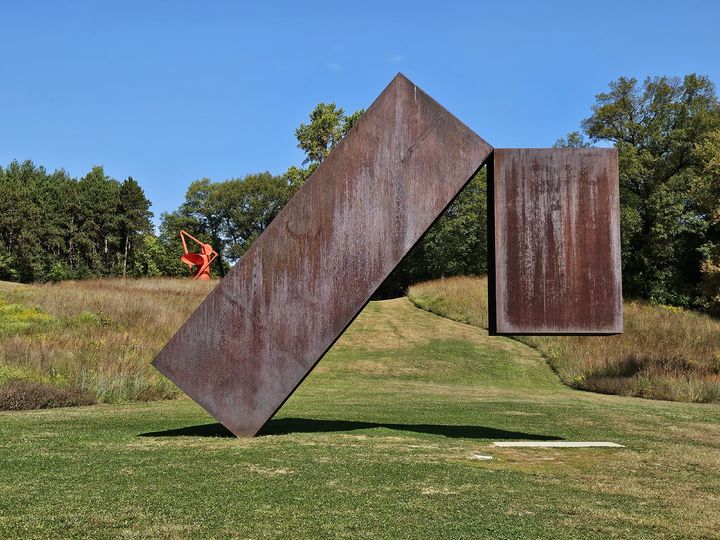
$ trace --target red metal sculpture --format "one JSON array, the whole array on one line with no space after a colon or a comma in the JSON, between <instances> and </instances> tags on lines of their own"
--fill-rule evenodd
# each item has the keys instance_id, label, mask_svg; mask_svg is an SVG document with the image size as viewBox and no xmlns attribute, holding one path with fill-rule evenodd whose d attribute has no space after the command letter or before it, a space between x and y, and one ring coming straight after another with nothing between
<instances>
[{"instance_id":1,"label":"red metal sculpture","mask_svg":"<svg viewBox=\"0 0 720 540\"><path fill-rule=\"evenodd\" d=\"M200 241L184 230L180 230L180 236L183 246L184 253L180 261L188 265L192 272L194 267L197 267L193 274L193 280L201 280L205 281L210 280L211 276L210 271L210 265L218 255L213 249L211 245ZM190 252L187 247L186 241L186 237L197 243L200 247L200 252Z\"/></svg>"}]
</instances>

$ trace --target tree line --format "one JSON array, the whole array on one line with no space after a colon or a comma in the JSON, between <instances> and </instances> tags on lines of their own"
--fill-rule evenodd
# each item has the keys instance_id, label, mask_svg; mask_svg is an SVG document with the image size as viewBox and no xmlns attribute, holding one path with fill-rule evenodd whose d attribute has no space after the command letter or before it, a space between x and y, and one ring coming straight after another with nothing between
<instances>
[{"instance_id":1,"label":"tree line","mask_svg":"<svg viewBox=\"0 0 720 540\"><path fill-rule=\"evenodd\" d=\"M684 77L652 77L640 83L634 78L620 78L609 85L609 90L597 95L591 116L581 122L582 133L574 132L557 142L559 146L587 146L588 141L614 144L619 152L623 286L625 297L643 298L665 304L716 310L720 307L720 108L714 84L706 77L692 74Z\"/></svg>"},{"instance_id":2,"label":"tree line","mask_svg":"<svg viewBox=\"0 0 720 540\"><path fill-rule=\"evenodd\" d=\"M218 182L205 178L192 182L179 209L162 214L157 234L151 226L150 204L137 182L130 178L121 182L107 177L99 166L80 179L70 178L64 171L48 172L30 162L14 162L0 172L0 197L6 209L0 217L0 279L31 281L110 275L187 275L188 269L178 261L181 247L177 232L183 228L212 245L220 255L216 269L223 276L362 115L362 110L348 114L334 104L319 103L294 133L305 156L302 166L291 166L284 174L257 173ZM683 78L655 77L642 81L623 77L610 83L608 91L598 94L590 116L581 122L581 129L557 141L556 146L580 147L598 143L617 147L620 160L621 218L624 295L663 303L703 309L720 307L720 107L713 83L706 77L692 74ZM478 275L488 271L486 173L482 169L379 290L380 297L398 294L413 282L460 274Z\"/></svg>"},{"instance_id":3,"label":"tree line","mask_svg":"<svg viewBox=\"0 0 720 540\"><path fill-rule=\"evenodd\" d=\"M143 273L143 254L145 237L152 234L150 204L139 184L131 177L121 182L108 177L101 167L95 167L84 177L75 180L62 170L51 173L29 161L19 163L15 161L5 168L0 167L0 200L2 204L0 215L0 279L26 282L113 275L139 275Z\"/></svg>"}]
</instances>

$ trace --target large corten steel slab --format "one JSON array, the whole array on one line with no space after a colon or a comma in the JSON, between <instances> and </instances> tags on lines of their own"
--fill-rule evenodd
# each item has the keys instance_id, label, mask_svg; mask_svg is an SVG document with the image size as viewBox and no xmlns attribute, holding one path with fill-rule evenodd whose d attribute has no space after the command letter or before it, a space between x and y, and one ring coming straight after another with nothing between
<instances>
[{"instance_id":1,"label":"large corten steel slab","mask_svg":"<svg viewBox=\"0 0 720 540\"><path fill-rule=\"evenodd\" d=\"M402 75L397 76L263 233L154 360L154 365L237 436L253 436L285 401L369 300L372 294L487 159L493 148Z\"/></svg>"},{"instance_id":2,"label":"large corten steel slab","mask_svg":"<svg viewBox=\"0 0 720 540\"><path fill-rule=\"evenodd\" d=\"M493 334L614 334L623 332L621 278L618 161L616 149L496 149L489 169L490 207L494 215L489 216L491 257L490 270L490 329Z\"/></svg>"}]
</instances>

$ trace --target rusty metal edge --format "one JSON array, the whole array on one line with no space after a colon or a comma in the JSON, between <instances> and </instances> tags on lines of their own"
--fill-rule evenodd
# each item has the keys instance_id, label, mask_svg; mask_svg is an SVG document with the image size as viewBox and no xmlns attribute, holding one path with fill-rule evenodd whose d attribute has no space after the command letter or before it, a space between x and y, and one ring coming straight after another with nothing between
<instances>
[{"instance_id":1,"label":"rusty metal edge","mask_svg":"<svg viewBox=\"0 0 720 540\"><path fill-rule=\"evenodd\" d=\"M487 293L488 301L488 332L490 336L494 336L498 335L497 330L496 281L496 267L495 262L496 258L495 243L495 182L494 167L495 151L494 148L487 160L487 180L486 185L487 203L486 201L487 237L488 269Z\"/></svg>"}]
</instances>

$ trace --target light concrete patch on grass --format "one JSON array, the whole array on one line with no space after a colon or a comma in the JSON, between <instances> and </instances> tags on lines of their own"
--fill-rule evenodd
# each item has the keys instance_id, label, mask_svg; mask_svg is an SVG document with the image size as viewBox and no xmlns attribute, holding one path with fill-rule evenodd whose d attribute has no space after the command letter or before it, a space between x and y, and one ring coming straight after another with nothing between
<instances>
[{"instance_id":1,"label":"light concrete patch on grass","mask_svg":"<svg viewBox=\"0 0 720 540\"><path fill-rule=\"evenodd\" d=\"M542 448L580 448L599 447L624 448L624 446L618 443L601 441L503 441L491 443L493 446L502 447L529 448L537 447Z\"/></svg>"}]
</instances>

